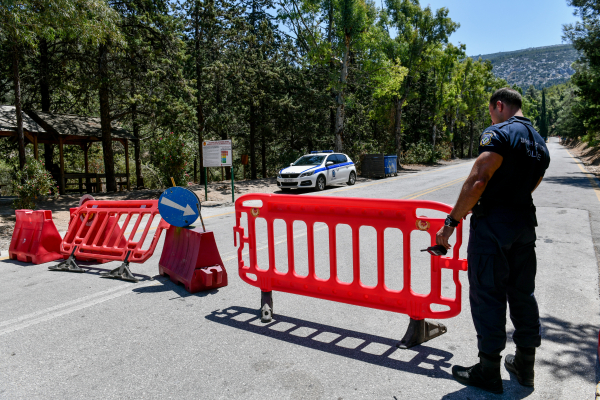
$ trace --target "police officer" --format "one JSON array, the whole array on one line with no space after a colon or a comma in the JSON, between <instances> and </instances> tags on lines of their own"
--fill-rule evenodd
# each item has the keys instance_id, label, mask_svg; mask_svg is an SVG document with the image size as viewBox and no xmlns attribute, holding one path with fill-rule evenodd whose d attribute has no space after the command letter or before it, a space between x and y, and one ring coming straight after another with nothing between
<instances>
[{"instance_id":1,"label":"police officer","mask_svg":"<svg viewBox=\"0 0 600 400\"><path fill-rule=\"evenodd\" d=\"M477 335L480 362L470 367L453 366L452 374L458 382L496 393L503 393L500 371L501 354L506 344L506 306L508 301L511 319L515 328L513 339L517 346L516 355L506 355L505 368L515 374L521 385L533 387L535 350L541 343L539 312L534 294L536 270L535 231L537 223L531 194L541 182L550 161L549 153L544 141L521 111L522 99L518 92L509 88L498 89L490 98L489 110L493 124L480 136L479 155L452 211L447 217L445 225L437 234L436 243L450 249L448 241L459 221L472 209L470 236L468 246L468 276L470 287L469 297L472 316Z\"/></svg>"}]
</instances>

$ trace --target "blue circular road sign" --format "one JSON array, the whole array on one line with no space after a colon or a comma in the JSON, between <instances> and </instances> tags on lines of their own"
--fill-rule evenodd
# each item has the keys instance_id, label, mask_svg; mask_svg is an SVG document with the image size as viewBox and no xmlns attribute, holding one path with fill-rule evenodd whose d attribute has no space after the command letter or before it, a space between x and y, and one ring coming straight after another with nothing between
<instances>
[{"instance_id":1,"label":"blue circular road sign","mask_svg":"<svg viewBox=\"0 0 600 400\"><path fill-rule=\"evenodd\" d=\"M200 202L195 193L187 189L180 187L172 187L165 190L160 196L158 206L161 217L169 224L178 227L187 227L196 221L199 216L200 210Z\"/></svg>"}]
</instances>

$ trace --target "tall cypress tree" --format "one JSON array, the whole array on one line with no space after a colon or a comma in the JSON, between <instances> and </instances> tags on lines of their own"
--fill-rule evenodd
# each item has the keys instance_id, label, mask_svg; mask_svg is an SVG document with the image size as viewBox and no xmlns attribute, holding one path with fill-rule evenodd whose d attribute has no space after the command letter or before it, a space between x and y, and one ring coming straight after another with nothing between
<instances>
[{"instance_id":1,"label":"tall cypress tree","mask_svg":"<svg viewBox=\"0 0 600 400\"><path fill-rule=\"evenodd\" d=\"M540 116L540 135L545 139L547 139L548 133L548 122L546 104L546 92L545 87L542 91L542 100Z\"/></svg>"}]
</instances>

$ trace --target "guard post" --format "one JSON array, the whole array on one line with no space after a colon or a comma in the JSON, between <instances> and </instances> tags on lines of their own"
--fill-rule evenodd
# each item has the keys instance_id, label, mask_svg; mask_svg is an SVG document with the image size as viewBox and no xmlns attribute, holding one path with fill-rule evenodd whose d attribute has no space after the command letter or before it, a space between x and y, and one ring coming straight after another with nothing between
<instances>
[{"instance_id":1,"label":"guard post","mask_svg":"<svg viewBox=\"0 0 600 400\"><path fill-rule=\"evenodd\" d=\"M204 141L202 146L203 166L205 169L205 176L207 177L205 181L205 202L207 199L207 190L208 168L213 167L231 167L231 173L232 202L235 202L234 181L234 172L232 160L233 159L232 152L232 140L221 140L219 141Z\"/></svg>"}]
</instances>

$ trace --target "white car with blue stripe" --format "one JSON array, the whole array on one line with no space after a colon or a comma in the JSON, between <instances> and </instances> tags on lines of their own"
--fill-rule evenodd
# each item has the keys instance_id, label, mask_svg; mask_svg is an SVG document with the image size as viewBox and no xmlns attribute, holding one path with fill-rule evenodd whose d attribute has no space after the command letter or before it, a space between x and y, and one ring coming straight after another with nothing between
<instances>
[{"instance_id":1,"label":"white car with blue stripe","mask_svg":"<svg viewBox=\"0 0 600 400\"><path fill-rule=\"evenodd\" d=\"M324 190L326 186L330 185L341 184L354 185L356 181L356 170L354 162L345 154L339 153L335 153L331 150L325 150L323 151L314 151L309 154L302 156L288 167L279 171L277 179L277 185L283 191L288 191L293 188L314 188L319 191Z\"/></svg>"}]
</instances>

